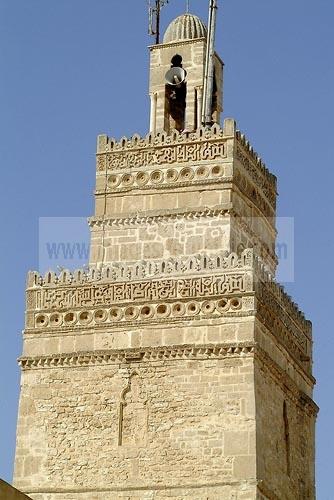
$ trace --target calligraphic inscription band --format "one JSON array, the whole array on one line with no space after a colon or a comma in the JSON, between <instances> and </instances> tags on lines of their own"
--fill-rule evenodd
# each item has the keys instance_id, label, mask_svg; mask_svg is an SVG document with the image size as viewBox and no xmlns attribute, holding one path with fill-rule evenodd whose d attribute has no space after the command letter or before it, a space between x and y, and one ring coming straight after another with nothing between
<instances>
[{"instance_id":1,"label":"calligraphic inscription band","mask_svg":"<svg viewBox=\"0 0 334 500\"><path fill-rule=\"evenodd\" d=\"M194 162L217 159L226 157L225 144L222 142L200 142L202 143L184 144L176 144L163 147L132 150L126 151L119 151L107 154L107 169L117 169L155 165L178 163ZM100 167L103 168L102 162Z\"/></svg>"},{"instance_id":2,"label":"calligraphic inscription band","mask_svg":"<svg viewBox=\"0 0 334 500\"><path fill-rule=\"evenodd\" d=\"M130 301L153 300L157 301L161 300L190 298L212 296L244 292L248 281L245 273L237 273L233 274L225 274L218 276L203 277L184 279L174 279L156 280L140 282L133 282L86 285L79 287L74 287L68 286L64 287L48 288L36 291L37 297L36 299L37 309L63 309L87 306L105 306L110 304Z\"/></svg>"}]
</instances>

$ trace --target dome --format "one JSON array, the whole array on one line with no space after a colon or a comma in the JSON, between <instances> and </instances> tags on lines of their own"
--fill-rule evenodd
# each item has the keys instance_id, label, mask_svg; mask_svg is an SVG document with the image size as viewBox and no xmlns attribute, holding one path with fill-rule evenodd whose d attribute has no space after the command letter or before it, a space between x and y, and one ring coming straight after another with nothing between
<instances>
[{"instance_id":1,"label":"dome","mask_svg":"<svg viewBox=\"0 0 334 500\"><path fill-rule=\"evenodd\" d=\"M207 31L206 27L201 20L197 16L189 14L185 14L178 17L171 22L167 28L163 39L163 43L169 43L184 40L195 39L202 38L207 36Z\"/></svg>"}]
</instances>

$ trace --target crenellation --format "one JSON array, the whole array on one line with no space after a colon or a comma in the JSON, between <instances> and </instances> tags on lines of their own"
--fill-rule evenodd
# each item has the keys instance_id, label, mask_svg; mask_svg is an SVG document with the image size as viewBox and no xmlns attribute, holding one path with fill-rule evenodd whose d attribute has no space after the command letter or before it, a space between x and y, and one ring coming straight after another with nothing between
<instances>
[{"instance_id":1,"label":"crenellation","mask_svg":"<svg viewBox=\"0 0 334 500\"><path fill-rule=\"evenodd\" d=\"M56 285L63 283L71 284L75 285L84 283L104 280L111 281L138 279L149 277L168 275L175 275L179 272L183 273L188 272L201 271L217 269L240 269L245 267L250 268L253 266L254 256L252 249L247 249L240 254L224 252L216 255L195 254L189 257L182 257L160 260L122 263L124 262L116 262L109 266L105 266L101 269L92 267L85 269L81 269L77 270L72 273L68 270L64 270L59 274L47 272L44 277L38 273L32 271L28 273L27 288L29 289L38 286Z\"/></svg>"},{"instance_id":2,"label":"crenellation","mask_svg":"<svg viewBox=\"0 0 334 500\"><path fill-rule=\"evenodd\" d=\"M267 167L265 165L262 160L254 150L250 143L247 139L246 136L239 131L237 129L236 134L236 138L241 145L245 147L246 150L253 159L260 169L263 175L268 178L268 179L272 185L276 188L277 184L277 179L275 175L271 173Z\"/></svg>"}]
</instances>

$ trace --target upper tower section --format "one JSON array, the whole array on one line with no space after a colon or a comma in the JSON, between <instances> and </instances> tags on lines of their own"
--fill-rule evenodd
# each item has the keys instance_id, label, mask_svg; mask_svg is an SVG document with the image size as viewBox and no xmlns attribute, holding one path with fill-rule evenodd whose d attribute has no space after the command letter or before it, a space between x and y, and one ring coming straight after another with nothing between
<instances>
[{"instance_id":1,"label":"upper tower section","mask_svg":"<svg viewBox=\"0 0 334 500\"><path fill-rule=\"evenodd\" d=\"M167 28L163 38L163 43L150 46L150 94L151 102L150 125L150 132L155 133L163 131L168 133L174 129L181 131L193 131L201 127L203 102L203 83L205 79L205 68L207 48L207 28L197 16L188 13L174 19ZM214 59L213 89L211 95L211 104L212 122L219 123L222 110L223 63L215 52Z\"/></svg>"}]
</instances>

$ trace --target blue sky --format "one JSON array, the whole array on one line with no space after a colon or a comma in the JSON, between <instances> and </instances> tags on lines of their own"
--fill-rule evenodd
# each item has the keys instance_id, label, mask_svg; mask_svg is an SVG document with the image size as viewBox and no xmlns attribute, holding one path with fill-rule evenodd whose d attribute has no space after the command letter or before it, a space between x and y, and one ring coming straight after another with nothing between
<instances>
[{"instance_id":1,"label":"blue sky","mask_svg":"<svg viewBox=\"0 0 334 500\"><path fill-rule=\"evenodd\" d=\"M0 477L11 481L14 448L19 376L16 360L21 351L21 334L24 318L24 294L26 271L38 267L38 217L85 217L93 214L93 196L95 169L94 157L97 133L106 133L116 137L148 132L148 46L146 0L0 0L0 138L1 191L0 204L2 216L0 314L1 337L0 396L2 408L0 415ZM318 382L315 398L321 408L317 430L317 457L318 499L325 500L333 499L332 482L334 435L332 428L334 406L331 385L334 375L332 328L333 264L333 134L334 94L333 33L334 4L329 0L280 0L220 0L217 41L217 49L225 63L225 116L234 117L271 170L278 176L279 197L278 214L295 218L295 281L287 285L288 290L313 322L315 371ZM163 27L185 8L185 0L171 0L163 13ZM191 0L192 11L207 20L207 0Z\"/></svg>"}]
</instances>

